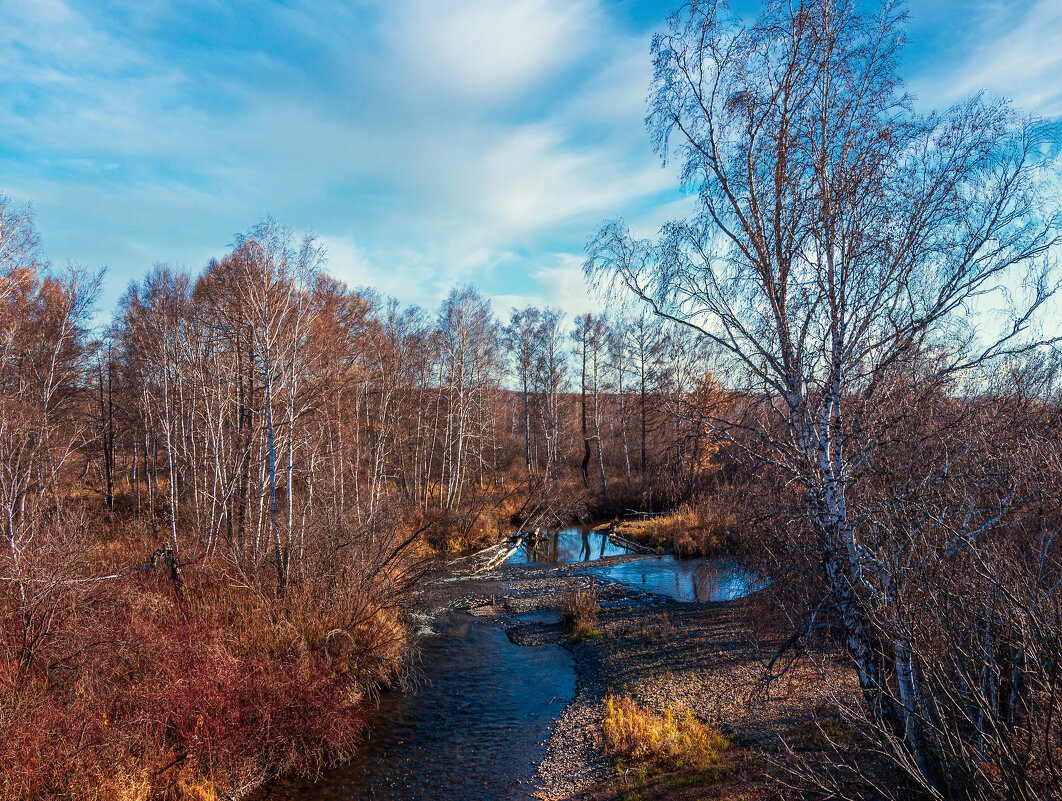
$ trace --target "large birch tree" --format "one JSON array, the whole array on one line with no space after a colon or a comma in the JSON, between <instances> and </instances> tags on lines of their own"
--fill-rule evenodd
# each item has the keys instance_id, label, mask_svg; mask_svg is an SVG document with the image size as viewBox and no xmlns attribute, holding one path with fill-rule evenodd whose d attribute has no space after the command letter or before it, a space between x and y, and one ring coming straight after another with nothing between
<instances>
[{"instance_id":1,"label":"large birch tree","mask_svg":"<svg viewBox=\"0 0 1062 801\"><path fill-rule=\"evenodd\" d=\"M647 122L659 155L674 158L698 209L691 218L668 223L655 240L634 240L620 221L606 224L588 246L587 275L628 289L661 316L692 329L709 342L730 370L729 382L760 401L739 437L729 419L704 420L761 463L783 471L804 496L804 512L824 588L822 608L835 614L872 720L887 748L921 789L939 797L949 796L946 755L935 743L941 709L931 713L911 643L889 621L906 589L903 554L914 538L940 537L928 551L945 561L991 530L1017 496L978 489L978 500L939 509L948 527L894 525L918 505L918 488L936 487L954 476L956 461L927 458L928 439L911 438L905 468L926 474L897 483L914 489L874 495L867 485L886 480L879 470L889 433L913 407L891 403L901 385L908 397L967 392L992 361L1023 356L1048 343L1036 333L1037 315L1055 288L1050 275L1057 239L1056 221L1040 192L1051 146L1043 126L1019 116L1005 103L975 97L939 114L919 114L902 88L896 65L903 42L903 8L891 2L866 15L844 0L769 3L755 22L742 25L721 2L688 3L652 43L654 74ZM992 306L993 299L1014 298L997 333L978 336L969 311Z\"/></svg>"}]
</instances>

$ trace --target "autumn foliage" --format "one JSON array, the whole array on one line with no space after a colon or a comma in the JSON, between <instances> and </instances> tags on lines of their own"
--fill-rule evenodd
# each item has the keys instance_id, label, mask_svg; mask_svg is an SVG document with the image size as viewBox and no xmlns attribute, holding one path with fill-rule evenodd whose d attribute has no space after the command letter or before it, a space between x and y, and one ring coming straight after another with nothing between
<instances>
[{"instance_id":1,"label":"autumn foliage","mask_svg":"<svg viewBox=\"0 0 1062 801\"><path fill-rule=\"evenodd\" d=\"M706 432L670 412L718 400L696 340L649 317L585 316L572 329L557 310L515 309L506 327L475 288L455 288L433 314L347 287L327 274L325 249L313 234L300 237L271 219L260 222L196 275L159 264L129 286L105 329L92 323L101 277L77 267L55 270L42 256L30 211L0 197L0 798L209 798L235 795L284 770L312 773L351 754L371 709L364 700L402 671L409 642L404 612L430 552L462 551L501 535L534 511L543 525L610 507L673 504L695 491L713 472L717 446Z\"/></svg>"},{"instance_id":2,"label":"autumn foliage","mask_svg":"<svg viewBox=\"0 0 1062 801\"><path fill-rule=\"evenodd\" d=\"M60 797L140 798L171 794L210 797L210 791L230 793L282 769L313 771L353 752L366 716L354 668L331 654L326 643L314 643L291 610L212 578L185 588L186 601L179 600L167 580L148 575L130 582L56 597L48 614L61 618L40 643L31 664L4 659L0 688L0 790L5 798ZM4 618L4 653L17 653L22 631L10 614Z\"/></svg>"}]
</instances>

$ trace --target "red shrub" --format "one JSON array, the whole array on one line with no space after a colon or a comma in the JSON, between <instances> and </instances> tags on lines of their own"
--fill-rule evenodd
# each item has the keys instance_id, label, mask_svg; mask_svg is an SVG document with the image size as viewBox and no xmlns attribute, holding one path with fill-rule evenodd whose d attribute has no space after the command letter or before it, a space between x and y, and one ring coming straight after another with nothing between
<instances>
[{"instance_id":1,"label":"red shrub","mask_svg":"<svg viewBox=\"0 0 1062 801\"><path fill-rule=\"evenodd\" d=\"M349 676L334 671L324 651L307 649L289 624L279 623L261 604L239 594L203 593L211 602L176 603L169 588L148 580L100 589L63 619L28 663L19 659L21 631L14 614L5 614L0 662L0 799L78 797L90 792L98 798L135 798L188 795L194 787L209 795L213 788L229 792L259 780L271 771L313 771L352 752L366 719Z\"/></svg>"}]
</instances>

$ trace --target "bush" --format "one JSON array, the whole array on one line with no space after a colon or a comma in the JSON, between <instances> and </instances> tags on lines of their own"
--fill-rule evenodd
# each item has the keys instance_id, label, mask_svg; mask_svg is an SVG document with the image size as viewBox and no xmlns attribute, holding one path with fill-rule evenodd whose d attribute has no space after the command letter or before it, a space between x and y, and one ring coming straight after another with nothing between
<instances>
[{"instance_id":1,"label":"bush","mask_svg":"<svg viewBox=\"0 0 1062 801\"><path fill-rule=\"evenodd\" d=\"M596 589L592 583L589 589L565 592L560 595L560 612L565 623L569 628L575 638L585 638L596 635L595 627L598 621L598 614L600 610Z\"/></svg>"},{"instance_id":2,"label":"bush","mask_svg":"<svg viewBox=\"0 0 1062 801\"><path fill-rule=\"evenodd\" d=\"M461 512L436 508L420 511L417 527L431 524L426 532L424 540L431 551L437 554L450 555L467 553L473 551L498 538L504 532L509 530L507 520L504 524L483 509L473 509Z\"/></svg>"},{"instance_id":3,"label":"bush","mask_svg":"<svg viewBox=\"0 0 1062 801\"><path fill-rule=\"evenodd\" d=\"M633 761L664 763L671 767L708 771L718 769L722 764L721 755L730 748L729 741L712 727L700 721L687 709L668 708L660 715L638 704L629 697L609 695L605 700L605 715L603 726L605 745L613 755Z\"/></svg>"},{"instance_id":4,"label":"bush","mask_svg":"<svg viewBox=\"0 0 1062 801\"><path fill-rule=\"evenodd\" d=\"M46 610L54 622L29 660L19 656L22 637L17 599L8 591L0 603L0 799L90 798L118 801L163 797L209 801L237 793L274 773L292 770L310 774L351 755L362 736L368 712L362 689L390 679L399 666L406 633L396 611L375 608L366 579L356 575L293 584L285 600L237 584L219 568L187 571L183 600L175 595L169 579L148 575L55 595Z\"/></svg>"}]
</instances>

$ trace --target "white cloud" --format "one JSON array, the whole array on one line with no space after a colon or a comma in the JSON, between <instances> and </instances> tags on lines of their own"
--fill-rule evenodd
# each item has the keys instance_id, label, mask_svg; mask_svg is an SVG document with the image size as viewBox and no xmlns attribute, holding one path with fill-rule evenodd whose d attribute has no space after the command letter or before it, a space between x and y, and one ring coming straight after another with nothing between
<instances>
[{"instance_id":1,"label":"white cloud","mask_svg":"<svg viewBox=\"0 0 1062 801\"><path fill-rule=\"evenodd\" d=\"M961 53L961 58L948 64L936 63L931 73L914 80L913 85L920 98L932 104L952 104L984 89L991 94L1010 98L1019 108L1045 116L1062 116L1062 4L1055 0L1035 0L1030 3L996 4L981 8L979 24L964 37L973 45L965 48L951 47L948 52Z\"/></svg>"},{"instance_id":2,"label":"white cloud","mask_svg":"<svg viewBox=\"0 0 1062 801\"><path fill-rule=\"evenodd\" d=\"M571 318L588 313L602 313L605 309L603 298L599 295L588 290L582 272L583 256L566 253L553 254L556 264L540 268L531 275L541 289L541 296L548 299L543 305L551 305L563 311Z\"/></svg>"},{"instance_id":3,"label":"white cloud","mask_svg":"<svg viewBox=\"0 0 1062 801\"><path fill-rule=\"evenodd\" d=\"M433 305L455 283L479 282L501 297L529 291L542 303L582 308L579 267L561 266L553 252L578 252L599 219L643 206L673 183L651 154L640 120L649 71L645 40L614 30L609 7L594 0L477 0L449 3L409 0L375 4L304 3L256 10L254 36L246 35L246 13L212 2L119 4L103 8L51 1L0 2L0 61L8 74L0 83L0 126L17 157L0 160L6 191L34 199L46 247L57 262L69 258L111 265L110 297L157 259L199 269L210 255L220 255L235 234L269 213L294 228L324 231L336 275L352 284L372 284L407 301ZM208 22L219 29L209 29L210 47L193 38ZM193 39L182 50L176 31Z\"/></svg>"},{"instance_id":4,"label":"white cloud","mask_svg":"<svg viewBox=\"0 0 1062 801\"><path fill-rule=\"evenodd\" d=\"M511 236L544 229L575 217L593 217L614 209L622 209L638 197L662 191L669 186L669 177L648 158L641 164L632 165L622 150L607 143L597 145L579 144L570 141L554 123L521 126L492 148L475 164L474 175L479 184L482 213L489 216L493 223Z\"/></svg>"},{"instance_id":5,"label":"white cloud","mask_svg":"<svg viewBox=\"0 0 1062 801\"><path fill-rule=\"evenodd\" d=\"M514 100L514 95L546 77L554 75L580 56L579 42L589 27L596 8L584 0L465 0L441 3L436 0L410 0L389 4L386 35L397 61L412 72L411 77L422 87L445 95L485 101Z\"/></svg>"}]
</instances>

